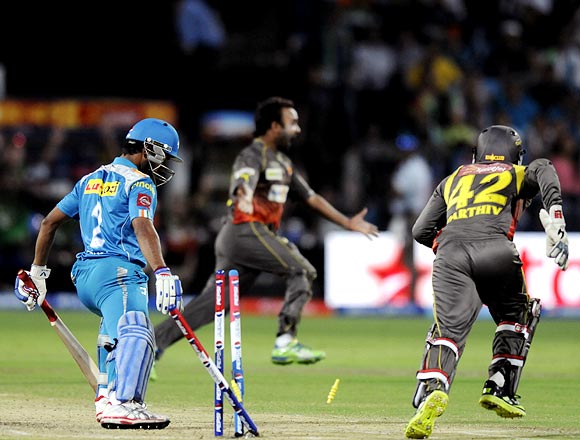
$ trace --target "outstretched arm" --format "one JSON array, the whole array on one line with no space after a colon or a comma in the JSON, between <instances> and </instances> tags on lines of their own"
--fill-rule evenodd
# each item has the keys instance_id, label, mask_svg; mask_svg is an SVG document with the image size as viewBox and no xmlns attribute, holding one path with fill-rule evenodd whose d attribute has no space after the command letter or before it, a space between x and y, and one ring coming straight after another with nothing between
<instances>
[{"instance_id":1,"label":"outstretched arm","mask_svg":"<svg viewBox=\"0 0 580 440\"><path fill-rule=\"evenodd\" d=\"M367 214L368 210L367 208L362 209L361 211L352 217L347 217L335 208L323 197L315 193L308 198L307 202L309 206L318 212L327 219L346 229L363 233L369 238L376 237L378 236L378 230L377 226L364 220L364 216Z\"/></svg>"}]
</instances>

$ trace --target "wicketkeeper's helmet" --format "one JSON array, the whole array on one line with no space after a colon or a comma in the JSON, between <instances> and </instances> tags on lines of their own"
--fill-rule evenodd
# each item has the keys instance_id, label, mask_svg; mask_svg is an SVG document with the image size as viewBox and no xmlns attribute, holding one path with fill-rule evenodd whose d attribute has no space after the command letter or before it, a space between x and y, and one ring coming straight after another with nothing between
<instances>
[{"instance_id":1,"label":"wicketkeeper's helmet","mask_svg":"<svg viewBox=\"0 0 580 440\"><path fill-rule=\"evenodd\" d=\"M166 161L170 160L182 162L182 159L178 156L179 146L179 137L175 128L167 122L156 118L146 118L136 123L129 131L126 136L127 142L142 142L151 168L152 177L157 185L160 186L166 183L172 178L175 173L172 169L165 165Z\"/></svg>"},{"instance_id":2,"label":"wicketkeeper's helmet","mask_svg":"<svg viewBox=\"0 0 580 440\"><path fill-rule=\"evenodd\" d=\"M473 162L499 162L512 163L521 165L525 151L520 136L515 129L508 126L498 125L493 125L482 130L477 139L477 144L473 149Z\"/></svg>"}]
</instances>

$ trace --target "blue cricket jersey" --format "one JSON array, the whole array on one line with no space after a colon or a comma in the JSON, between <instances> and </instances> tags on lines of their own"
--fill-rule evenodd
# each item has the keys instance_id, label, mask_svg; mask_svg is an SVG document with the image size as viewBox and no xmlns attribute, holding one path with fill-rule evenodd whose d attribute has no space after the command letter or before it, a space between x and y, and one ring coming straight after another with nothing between
<instances>
[{"instance_id":1,"label":"blue cricket jersey","mask_svg":"<svg viewBox=\"0 0 580 440\"><path fill-rule=\"evenodd\" d=\"M114 256L123 258L145 267L146 261L141 251L131 223L134 218L141 217L153 219L157 203L157 189L152 179L146 174L142 172L128 159L117 157L112 163L102 166L93 172L82 177L75 185L72 191L56 205L63 213L79 221L84 247L84 251L77 254L77 259L90 259Z\"/></svg>"}]
</instances>

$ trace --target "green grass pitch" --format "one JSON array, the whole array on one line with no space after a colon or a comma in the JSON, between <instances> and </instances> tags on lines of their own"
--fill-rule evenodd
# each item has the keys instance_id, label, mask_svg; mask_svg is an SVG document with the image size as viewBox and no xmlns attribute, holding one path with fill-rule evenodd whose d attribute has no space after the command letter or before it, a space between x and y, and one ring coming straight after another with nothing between
<instances>
[{"instance_id":1,"label":"green grass pitch","mask_svg":"<svg viewBox=\"0 0 580 440\"><path fill-rule=\"evenodd\" d=\"M415 373L420 361L429 320L422 318L366 317L304 317L299 334L302 343L327 351L327 359L315 365L275 366L269 360L276 324L275 316L242 316L243 364L246 384L245 407L260 431L261 437L268 439L402 439L407 420L415 413L410 403L415 387ZM27 311L2 310L0 314L1 349L0 366L0 439L86 439L90 438L173 439L213 439L213 382L188 343L183 339L167 351L156 367L159 378L148 386L147 402L151 410L169 415L172 423L164 431L107 431L94 421L93 393L41 310ZM518 390L528 415L518 420L503 419L477 405L491 355L491 342L495 328L491 320L478 320L471 333L450 396L450 403L444 415L437 421L432 439L580 439L580 321L542 318ZM94 355L98 318L87 312L56 310L89 352ZM207 326L195 332L208 352L213 356L213 326ZM231 407L225 402L225 438L232 438ZM328 392L338 377L341 384L332 403L326 404ZM153 310L152 319L157 323L165 317ZM230 364L229 344L226 344L226 373Z\"/></svg>"}]
</instances>

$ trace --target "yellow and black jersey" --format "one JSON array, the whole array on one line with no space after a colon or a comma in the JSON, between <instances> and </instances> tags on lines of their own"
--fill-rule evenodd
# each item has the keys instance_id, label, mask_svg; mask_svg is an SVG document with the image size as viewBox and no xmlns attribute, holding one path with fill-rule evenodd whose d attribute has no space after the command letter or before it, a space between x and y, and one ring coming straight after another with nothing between
<instances>
[{"instance_id":1,"label":"yellow and black jersey","mask_svg":"<svg viewBox=\"0 0 580 440\"><path fill-rule=\"evenodd\" d=\"M461 166L443 180L436 188L413 228L413 236L420 243L433 248L446 240L459 240L463 239L476 240L502 236L512 239L519 219L523 211L537 194L541 194L542 201L546 207L556 204L561 204L560 185L558 177L552 163L546 159L537 159L527 166L501 162L489 162L475 163Z\"/></svg>"},{"instance_id":2,"label":"yellow and black jersey","mask_svg":"<svg viewBox=\"0 0 580 440\"><path fill-rule=\"evenodd\" d=\"M232 210L233 222L235 224L257 221L272 226L275 230L279 227L283 213L284 206L290 191L294 191L297 195L305 200L315 193L304 178L295 168L290 158L282 152L268 147L260 140L255 139L252 144L243 149L238 155L234 161L230 186L230 199L229 203ZM248 214L237 209L237 204L233 202L236 188L245 182L254 191L253 200L253 214Z\"/></svg>"}]
</instances>

